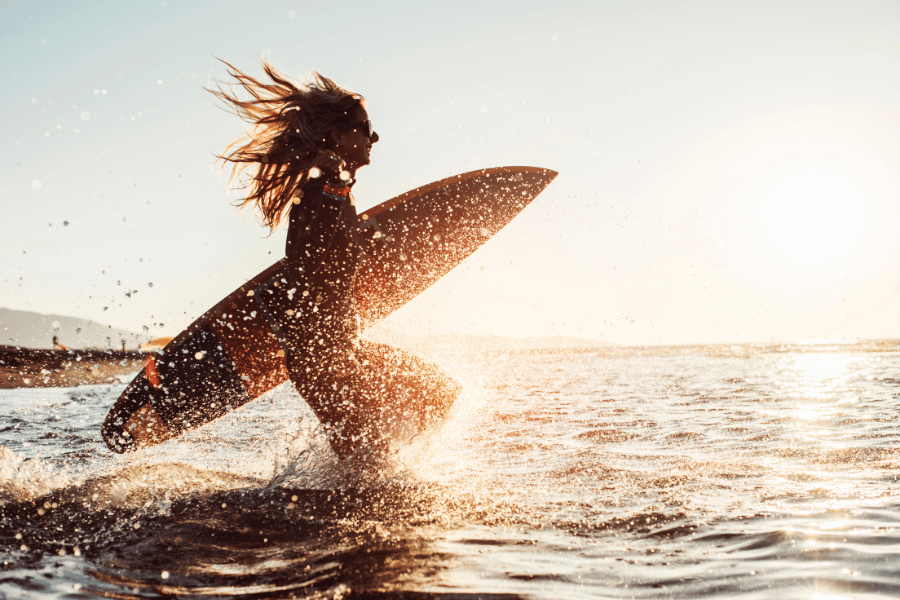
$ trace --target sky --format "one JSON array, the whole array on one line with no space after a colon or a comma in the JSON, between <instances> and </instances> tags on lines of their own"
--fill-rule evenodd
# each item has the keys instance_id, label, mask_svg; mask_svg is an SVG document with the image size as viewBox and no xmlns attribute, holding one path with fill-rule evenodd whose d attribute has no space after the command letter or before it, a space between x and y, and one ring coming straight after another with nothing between
<instances>
[{"instance_id":1,"label":"sky","mask_svg":"<svg viewBox=\"0 0 900 600\"><path fill-rule=\"evenodd\" d=\"M243 130L244 122L222 110L203 88L228 79L218 57L258 75L260 55L291 76L303 78L312 68L365 96L380 140L353 190L360 210L437 179L481 168L521 164L555 169L560 175L524 212L474 255L381 326L408 335L456 333L520 337L562 335L626 344L734 343L900 337L900 4L894 0L552 1L353 2L152 0L73 2L0 0L0 203L0 307L82 317L155 336L174 335L216 302L283 255L285 230L269 235L250 213L235 210L214 155Z\"/></svg>"}]
</instances>

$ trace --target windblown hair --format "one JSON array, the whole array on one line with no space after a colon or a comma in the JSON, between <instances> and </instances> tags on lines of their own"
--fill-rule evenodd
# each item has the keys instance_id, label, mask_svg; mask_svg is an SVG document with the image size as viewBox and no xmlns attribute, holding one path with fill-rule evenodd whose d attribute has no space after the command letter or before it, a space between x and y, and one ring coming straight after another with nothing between
<instances>
[{"instance_id":1,"label":"windblown hair","mask_svg":"<svg viewBox=\"0 0 900 600\"><path fill-rule=\"evenodd\" d=\"M221 82L216 82L216 89L206 89L221 101L225 108L253 126L250 130L231 141L217 158L230 166L229 187L237 180L237 188L245 191L244 197L234 203L240 208L253 207L263 225L274 231L286 217L291 202L310 178L310 172L320 151L329 147L331 130L350 128L353 108L358 105L366 106L364 98L340 87L333 81L314 71L308 82L294 82L277 70L263 57L260 64L271 83L260 81L224 61L229 73L237 82L228 85L250 94L250 99L242 101L232 89L223 89Z\"/></svg>"}]
</instances>

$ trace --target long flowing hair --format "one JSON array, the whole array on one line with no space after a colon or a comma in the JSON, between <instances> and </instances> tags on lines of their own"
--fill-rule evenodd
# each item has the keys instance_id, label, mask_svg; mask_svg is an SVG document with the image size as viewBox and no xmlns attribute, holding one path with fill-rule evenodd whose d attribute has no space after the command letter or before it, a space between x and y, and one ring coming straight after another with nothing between
<instances>
[{"instance_id":1,"label":"long flowing hair","mask_svg":"<svg viewBox=\"0 0 900 600\"><path fill-rule=\"evenodd\" d=\"M238 189L244 190L243 198L234 202L240 208L253 207L263 225L274 232L285 218L292 201L307 182L319 151L331 146L330 134L333 129L345 129L351 126L351 114L356 105L366 106L364 97L342 88L330 79L314 71L308 81L293 81L275 69L265 58L260 58L261 66L271 82L267 83L248 75L224 60L229 74L236 81L225 88L217 80L215 89L205 88L222 103L224 109L235 114L252 126L248 131L232 140L216 158L225 166L230 166L229 189L236 180ZM249 94L250 98L242 101L231 87Z\"/></svg>"}]
</instances>

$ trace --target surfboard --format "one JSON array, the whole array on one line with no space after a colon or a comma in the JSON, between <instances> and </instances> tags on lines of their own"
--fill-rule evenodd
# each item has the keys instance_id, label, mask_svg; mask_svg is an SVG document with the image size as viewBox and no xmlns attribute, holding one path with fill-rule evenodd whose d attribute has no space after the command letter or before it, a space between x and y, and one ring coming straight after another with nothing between
<instances>
[{"instance_id":1,"label":"surfboard","mask_svg":"<svg viewBox=\"0 0 900 600\"><path fill-rule=\"evenodd\" d=\"M149 355L146 365L119 396L100 429L104 440L112 451L122 453L158 444L214 420L288 380L284 355L266 298L270 289L284 284L284 258L258 274L210 309L162 348ZM363 330L380 320L417 296L474 252L519 214L558 175L555 171L533 167L499 167L460 174L409 191L361 213L358 226L363 237L382 240L378 259L367 259L359 270L354 291Z\"/></svg>"}]
</instances>

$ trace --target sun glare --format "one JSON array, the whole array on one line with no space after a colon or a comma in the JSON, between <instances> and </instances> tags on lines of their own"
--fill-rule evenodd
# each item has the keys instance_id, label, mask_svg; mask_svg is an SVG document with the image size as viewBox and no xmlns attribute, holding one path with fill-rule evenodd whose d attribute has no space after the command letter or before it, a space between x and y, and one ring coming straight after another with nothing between
<instances>
[{"instance_id":1,"label":"sun glare","mask_svg":"<svg viewBox=\"0 0 900 600\"><path fill-rule=\"evenodd\" d=\"M759 219L758 226L768 249L786 262L784 267L810 277L825 278L839 266L866 258L855 254L865 246L864 239L868 225L876 219L869 192L861 182L852 179L847 173L821 167L797 167L785 165L760 188Z\"/></svg>"},{"instance_id":2,"label":"sun glare","mask_svg":"<svg viewBox=\"0 0 900 600\"><path fill-rule=\"evenodd\" d=\"M754 133L721 158L717 184L720 197L718 207L718 230L713 234L719 265L732 277L750 286L767 290L782 301L804 305L836 300L879 270L900 248L900 242L894 232L900 221L895 199L898 184L876 152L861 142L851 131L831 126L809 123L781 129Z\"/></svg>"}]
</instances>

